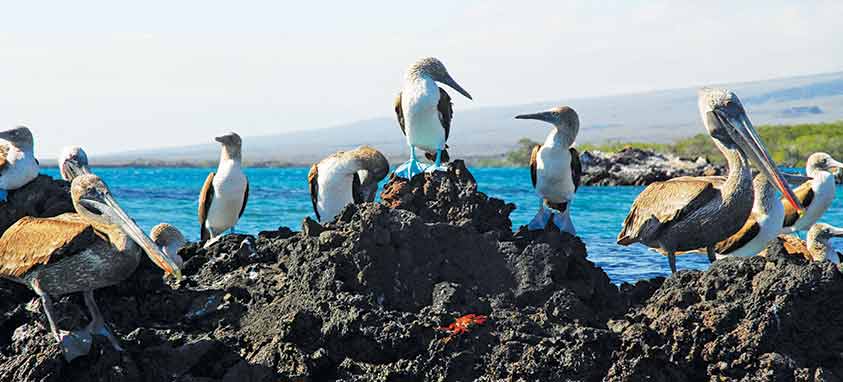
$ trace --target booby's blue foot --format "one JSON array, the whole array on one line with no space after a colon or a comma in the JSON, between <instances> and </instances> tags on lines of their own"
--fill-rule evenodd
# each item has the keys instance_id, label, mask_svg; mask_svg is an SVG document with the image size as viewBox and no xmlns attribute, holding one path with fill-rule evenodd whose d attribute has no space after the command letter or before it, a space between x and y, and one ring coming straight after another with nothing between
<instances>
[{"instance_id":1,"label":"booby's blue foot","mask_svg":"<svg viewBox=\"0 0 843 382\"><path fill-rule=\"evenodd\" d=\"M572 235L576 236L576 230L570 217L570 209L566 209L566 211L562 213L553 213L553 223L558 227L561 232L567 232Z\"/></svg>"},{"instance_id":2,"label":"booby's blue foot","mask_svg":"<svg viewBox=\"0 0 843 382\"><path fill-rule=\"evenodd\" d=\"M435 163L427 167L424 171L428 173L432 173L436 171L445 171L445 173L448 169L447 165L442 165L441 160L442 150L437 150L437 154L436 156Z\"/></svg>"},{"instance_id":3,"label":"booby's blue foot","mask_svg":"<svg viewBox=\"0 0 843 382\"><path fill-rule=\"evenodd\" d=\"M235 228L234 226L230 228L229 233L230 234L236 234Z\"/></svg>"},{"instance_id":4,"label":"booby's blue foot","mask_svg":"<svg viewBox=\"0 0 843 382\"><path fill-rule=\"evenodd\" d=\"M0 189L0 203L3 203L7 201L8 192L5 190Z\"/></svg>"},{"instance_id":5,"label":"booby's blue foot","mask_svg":"<svg viewBox=\"0 0 843 382\"><path fill-rule=\"evenodd\" d=\"M425 171L416 158L415 151L415 147L410 144L410 159L406 162L398 166L394 172L394 175L404 177L409 180L415 176Z\"/></svg>"},{"instance_id":6,"label":"booby's blue foot","mask_svg":"<svg viewBox=\"0 0 843 382\"><path fill-rule=\"evenodd\" d=\"M543 206L541 206L539 210L535 216L528 225L528 230L532 231L543 230L547 227L548 222L551 220L553 215L551 211Z\"/></svg>"},{"instance_id":7,"label":"booby's blue foot","mask_svg":"<svg viewBox=\"0 0 843 382\"><path fill-rule=\"evenodd\" d=\"M60 331L57 339L65 359L69 362L79 357L89 354L92 344L91 334L86 331L76 331L72 332Z\"/></svg>"}]
</instances>

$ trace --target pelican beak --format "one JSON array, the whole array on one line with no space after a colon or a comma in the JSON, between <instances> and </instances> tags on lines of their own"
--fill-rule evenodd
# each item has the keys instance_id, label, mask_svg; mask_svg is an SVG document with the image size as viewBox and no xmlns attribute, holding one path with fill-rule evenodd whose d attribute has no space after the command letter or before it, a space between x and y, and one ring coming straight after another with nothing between
<instances>
[{"instance_id":1,"label":"pelican beak","mask_svg":"<svg viewBox=\"0 0 843 382\"><path fill-rule=\"evenodd\" d=\"M517 115L513 118L518 119L526 119L537 120L546 122L550 123L554 123L552 113L548 112L538 112L540 113L525 114Z\"/></svg>"},{"instance_id":2,"label":"pelican beak","mask_svg":"<svg viewBox=\"0 0 843 382\"><path fill-rule=\"evenodd\" d=\"M464 89L447 73L440 82L444 83L464 96L472 101L472 98L468 92Z\"/></svg>"},{"instance_id":3,"label":"pelican beak","mask_svg":"<svg viewBox=\"0 0 843 382\"><path fill-rule=\"evenodd\" d=\"M158 246L152 241L122 209L109 193L102 198L106 208L102 209L104 213L111 215L123 231L136 243L140 246L150 259L154 263L166 273L173 276L178 280L182 278L180 268L172 258L162 252Z\"/></svg>"},{"instance_id":4,"label":"pelican beak","mask_svg":"<svg viewBox=\"0 0 843 382\"><path fill-rule=\"evenodd\" d=\"M719 110L715 110L715 114L720 123L728 126L727 130L732 138L749 158L767 177L770 181L772 185L776 187L790 204L800 213L804 213L804 209L799 202L796 196L785 180L753 126L744 112L737 113L737 116L733 117L724 112Z\"/></svg>"},{"instance_id":5,"label":"pelican beak","mask_svg":"<svg viewBox=\"0 0 843 382\"><path fill-rule=\"evenodd\" d=\"M73 158L75 159L70 159L63 162L63 165L60 170L62 176L65 180L70 181L83 174L89 174L90 172L87 166L84 166L79 163L77 159Z\"/></svg>"}]
</instances>

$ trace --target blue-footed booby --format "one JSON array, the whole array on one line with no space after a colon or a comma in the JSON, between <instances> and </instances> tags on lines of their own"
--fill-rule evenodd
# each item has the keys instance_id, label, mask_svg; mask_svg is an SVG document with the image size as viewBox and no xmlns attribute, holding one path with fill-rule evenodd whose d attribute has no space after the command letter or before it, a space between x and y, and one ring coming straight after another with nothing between
<instances>
[{"instance_id":1,"label":"blue-footed booby","mask_svg":"<svg viewBox=\"0 0 843 382\"><path fill-rule=\"evenodd\" d=\"M446 148L446 142L450 134L450 127L453 114L451 99L445 90L438 86L435 82L440 82L452 88L469 99L472 98L450 75L443 64L436 58L429 57L420 59L409 68L406 74L403 87L396 100L394 107L400 127L406 138L410 151L410 159L395 170L395 174L404 175L409 179L423 171L445 170L442 166L443 157L447 157ZM435 164L425 169L416 161L415 148L419 148L433 155Z\"/></svg>"},{"instance_id":2,"label":"blue-footed booby","mask_svg":"<svg viewBox=\"0 0 843 382\"><path fill-rule=\"evenodd\" d=\"M206 245L210 244L223 234L226 230L233 229L244 211L247 203L249 190L249 183L241 168L242 156L242 142L240 136L232 132L215 138L222 146L218 168L216 172L211 172L207 177L200 194L198 212L201 241L207 241Z\"/></svg>"},{"instance_id":3,"label":"blue-footed booby","mask_svg":"<svg viewBox=\"0 0 843 382\"><path fill-rule=\"evenodd\" d=\"M40 167L38 162L34 155L34 140L31 132L27 127L22 126L12 129L0 132L0 202L4 202L7 200L8 192L23 187L37 177Z\"/></svg>"},{"instance_id":4,"label":"blue-footed booby","mask_svg":"<svg viewBox=\"0 0 843 382\"><path fill-rule=\"evenodd\" d=\"M803 183L794 190L797 197L801 204L805 209L804 214L800 214L797 210L788 205L783 200L785 211L785 217L782 232L786 234L806 230L816 223L831 205L835 197L835 180L831 170L843 168L843 163L836 161L828 153L818 152L810 155L806 163L806 173L811 179Z\"/></svg>"},{"instance_id":5,"label":"blue-footed booby","mask_svg":"<svg viewBox=\"0 0 843 382\"><path fill-rule=\"evenodd\" d=\"M0 239L0 277L27 285L41 298L51 331L62 349L67 361L87 353L90 349L92 334L107 337L115 348L120 350L120 345L105 324L93 296L93 290L117 284L130 276L134 272L144 252L159 268L179 279L181 275L179 267L155 245L120 207L103 181L94 174L82 174L71 182L71 197L76 213L68 213L50 218L24 217L6 230ZM59 330L50 298L76 292L82 292L92 320L85 330L70 332Z\"/></svg>"},{"instance_id":6,"label":"blue-footed booby","mask_svg":"<svg viewBox=\"0 0 843 382\"><path fill-rule=\"evenodd\" d=\"M823 261L827 260L837 264L841 264L841 254L835 251L828 241L833 237L843 237L843 229L839 228L823 223L816 223L808 231L806 240L802 240L797 237L790 235L781 235L779 238L788 254L801 256L808 260L815 261Z\"/></svg>"},{"instance_id":7,"label":"blue-footed booby","mask_svg":"<svg viewBox=\"0 0 843 382\"><path fill-rule=\"evenodd\" d=\"M91 173L89 168L87 155L81 147L75 146L64 147L61 153L59 161L59 167L61 178L67 181L71 181L76 177L82 174L87 174Z\"/></svg>"},{"instance_id":8,"label":"blue-footed booby","mask_svg":"<svg viewBox=\"0 0 843 382\"><path fill-rule=\"evenodd\" d=\"M152 228L150 232L150 237L156 245L160 248L163 253L173 260L176 265L181 268L183 264L183 260L179 254L178 251L188 243L179 229L167 223L160 223Z\"/></svg>"},{"instance_id":9,"label":"blue-footed booby","mask_svg":"<svg viewBox=\"0 0 843 382\"><path fill-rule=\"evenodd\" d=\"M639 194L632 206L617 240L619 245L628 245L638 242L658 250L668 256L671 272L676 273L675 254L706 247L710 259L714 258L714 246L738 232L750 216L753 205L752 177L749 162L754 163L783 195L796 210L802 209L751 123L738 97L732 91L705 88L699 91L698 106L704 124L715 145L726 158L729 170L726 179L720 185L710 177L682 177L652 184Z\"/></svg>"},{"instance_id":10,"label":"blue-footed booby","mask_svg":"<svg viewBox=\"0 0 843 382\"><path fill-rule=\"evenodd\" d=\"M308 175L308 181L314 212L318 220L334 218L348 203L372 202L375 198L378 184L389 173L389 163L383 154L375 149L365 145L354 150L335 153L323 159L312 166Z\"/></svg>"},{"instance_id":11,"label":"blue-footed booby","mask_svg":"<svg viewBox=\"0 0 843 382\"><path fill-rule=\"evenodd\" d=\"M548 135L544 143L533 147L530 160L530 165L532 184L542 200L539 212L527 227L531 230L541 230L546 228L550 220L562 231L576 235L576 231L570 216L569 204L578 188L582 174L582 168L578 151L572 146L578 134L579 128L579 119L577 114L571 107L563 106L539 113L518 115L515 119L530 119L543 121L551 124L555 127Z\"/></svg>"}]
</instances>

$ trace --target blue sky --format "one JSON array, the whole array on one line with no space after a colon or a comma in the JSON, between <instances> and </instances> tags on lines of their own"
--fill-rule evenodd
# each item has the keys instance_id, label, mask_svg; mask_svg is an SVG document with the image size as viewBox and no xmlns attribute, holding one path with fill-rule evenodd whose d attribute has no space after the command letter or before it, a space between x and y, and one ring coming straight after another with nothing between
<instances>
[{"instance_id":1,"label":"blue sky","mask_svg":"<svg viewBox=\"0 0 843 382\"><path fill-rule=\"evenodd\" d=\"M593 1L434 1L416 2L376 1L335 3L259 1L138 1L6 2L0 15L0 128L26 123L36 133L38 156L53 157L66 144L81 144L93 155L134 149L211 142L214 135L227 129L251 136L325 127L392 113L392 101L398 90L406 67L419 57L432 55L441 58L452 74L475 98L474 102L454 97L460 109L770 78L841 70L843 59L843 3L839 1L630 1L622 3Z\"/></svg>"}]
</instances>

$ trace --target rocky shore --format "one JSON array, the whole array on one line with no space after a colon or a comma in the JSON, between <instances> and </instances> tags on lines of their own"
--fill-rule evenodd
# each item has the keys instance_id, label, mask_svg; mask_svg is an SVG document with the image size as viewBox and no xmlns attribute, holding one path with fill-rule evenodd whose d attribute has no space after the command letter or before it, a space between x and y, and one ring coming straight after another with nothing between
<instances>
[{"instance_id":1,"label":"rocky shore","mask_svg":"<svg viewBox=\"0 0 843 382\"><path fill-rule=\"evenodd\" d=\"M499 381L578 381L839 380L843 372L843 276L832 263L809 263L782 255L775 247L769 257L718 260L707 272L683 271L668 280L660 278L617 286L587 258L586 246L579 238L557 232L513 231L508 216L515 206L482 194L461 161L454 161L449 172L417 177L412 182L392 178L382 194L383 202L346 207L334 222L321 225L305 218L299 233L283 228L253 236L229 235L206 250L194 244L183 249L185 279L179 284L162 280L161 271L146 260L125 283L95 292L104 314L126 350L120 353L98 338L90 355L67 364L49 333L38 299L24 287L0 280L0 381ZM78 328L87 322L81 295L55 299L62 329ZM459 335L445 329L458 318L469 313L488 317ZM42 203L37 197L23 198L36 190L19 190L11 194L10 203Z\"/></svg>"},{"instance_id":2,"label":"rocky shore","mask_svg":"<svg viewBox=\"0 0 843 382\"><path fill-rule=\"evenodd\" d=\"M725 167L710 163L707 158L690 159L657 153L653 151L633 148L626 148L616 153L591 152L587 151L580 154L584 172L581 184L597 186L647 185L654 182L662 181L681 176L708 176L725 174Z\"/></svg>"}]
</instances>

